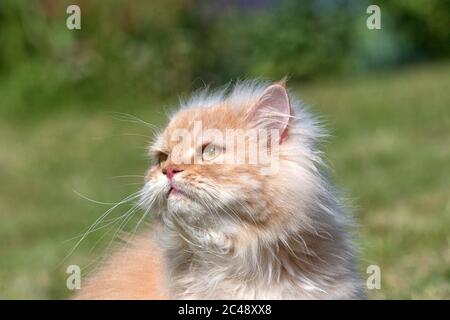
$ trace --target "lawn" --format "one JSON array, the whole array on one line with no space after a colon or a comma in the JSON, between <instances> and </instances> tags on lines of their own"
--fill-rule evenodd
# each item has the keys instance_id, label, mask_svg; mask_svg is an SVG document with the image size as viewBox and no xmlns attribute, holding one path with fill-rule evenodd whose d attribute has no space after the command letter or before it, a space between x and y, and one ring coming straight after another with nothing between
<instances>
[{"instance_id":1,"label":"lawn","mask_svg":"<svg viewBox=\"0 0 450 320\"><path fill-rule=\"evenodd\" d=\"M337 183L353 204L354 214L360 226L355 232L361 247L360 269L364 277L367 266L373 264L380 266L382 275L381 289L368 292L371 299L450 298L450 64L444 64L412 67L401 71L338 79L324 79L313 84L291 88L324 120L332 135L324 147ZM64 298L71 294L66 288L66 267L70 264L87 266L96 261L111 240L115 229L103 236L108 228L90 234L69 257L64 259L79 238L71 239L86 230L109 206L89 201L78 194L103 202L115 202L138 190L149 161L146 156L145 148L151 137L151 130L144 125L123 120L115 111L127 111L127 104L119 99L106 102L110 107L90 112L88 108L65 108L27 120L24 113L0 121L0 277L0 298ZM146 102L145 95L134 101L131 113L150 123L162 124L169 103ZM113 212L113 218L122 215L130 206L124 205ZM125 229L133 230L133 220Z\"/></svg>"}]
</instances>

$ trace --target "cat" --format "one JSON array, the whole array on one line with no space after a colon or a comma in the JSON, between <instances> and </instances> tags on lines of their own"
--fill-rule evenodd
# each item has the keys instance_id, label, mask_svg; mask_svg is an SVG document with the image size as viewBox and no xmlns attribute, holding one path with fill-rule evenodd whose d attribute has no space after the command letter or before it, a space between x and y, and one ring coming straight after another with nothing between
<instances>
[{"instance_id":1,"label":"cat","mask_svg":"<svg viewBox=\"0 0 450 320\"><path fill-rule=\"evenodd\" d=\"M158 135L149 150L155 162L146 175L141 202L146 210L153 213L151 229L139 235L125 247L114 253L96 273L83 282L82 288L75 298L82 299L364 299L365 292L356 268L356 252L349 230L353 225L351 217L328 179L319 145L326 134L314 116L287 90L285 81L270 83L258 81L242 81L227 89L212 92L206 89L181 102L180 109L173 115L164 131ZM272 163L255 161L255 148L264 149ZM228 142L244 136L244 144L239 145ZM223 139L227 132L237 133L231 139ZM256 138L250 132L267 133ZM234 153L240 153L240 163ZM209 129L213 134L205 135Z\"/></svg>"}]
</instances>

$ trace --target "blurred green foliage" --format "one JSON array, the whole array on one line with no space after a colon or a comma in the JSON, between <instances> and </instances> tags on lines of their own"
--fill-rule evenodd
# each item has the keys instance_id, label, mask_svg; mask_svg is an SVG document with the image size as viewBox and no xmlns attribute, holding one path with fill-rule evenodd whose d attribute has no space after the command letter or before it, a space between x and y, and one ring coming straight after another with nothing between
<instances>
[{"instance_id":1,"label":"blurred green foliage","mask_svg":"<svg viewBox=\"0 0 450 320\"><path fill-rule=\"evenodd\" d=\"M149 102L180 92L187 92L206 83L221 84L237 78L251 77L280 78L287 75L292 81L313 79L331 74L345 74L395 66L420 60L450 57L450 0L381 1L382 31L370 31L366 27L368 1L349 0L283 1L264 0L204 1L185 0L153 1L115 1L2 0L0 7L0 93L1 97L0 114L44 114L50 110L80 105L90 111L107 107L111 102L123 101L124 109L132 107L134 99L139 99L144 92ZM82 30L68 30L65 25L66 9L69 4L79 4L82 15Z\"/></svg>"}]
</instances>

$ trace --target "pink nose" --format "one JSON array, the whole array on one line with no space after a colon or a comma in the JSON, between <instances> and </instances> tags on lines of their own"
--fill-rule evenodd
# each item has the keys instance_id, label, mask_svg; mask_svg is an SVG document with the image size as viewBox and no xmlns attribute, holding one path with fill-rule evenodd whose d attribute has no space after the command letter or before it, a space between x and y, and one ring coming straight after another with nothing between
<instances>
[{"instance_id":1,"label":"pink nose","mask_svg":"<svg viewBox=\"0 0 450 320\"><path fill-rule=\"evenodd\" d=\"M176 173L184 171L183 169L175 167L171 165L169 165L162 169L162 173L166 175L167 176L170 181Z\"/></svg>"}]
</instances>

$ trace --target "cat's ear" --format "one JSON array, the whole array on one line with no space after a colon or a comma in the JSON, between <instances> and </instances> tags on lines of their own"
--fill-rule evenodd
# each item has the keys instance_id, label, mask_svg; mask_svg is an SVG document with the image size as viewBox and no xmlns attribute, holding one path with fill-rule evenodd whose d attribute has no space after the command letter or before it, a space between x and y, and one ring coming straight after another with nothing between
<instances>
[{"instance_id":1,"label":"cat's ear","mask_svg":"<svg viewBox=\"0 0 450 320\"><path fill-rule=\"evenodd\" d=\"M279 83L276 83L269 86L263 91L256 104L252 106L247 114L247 121L253 125L271 130L272 129L278 129L280 132L281 141L285 138L287 133L287 128L291 114L291 107L289 97L283 81Z\"/></svg>"}]
</instances>

